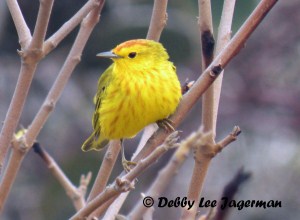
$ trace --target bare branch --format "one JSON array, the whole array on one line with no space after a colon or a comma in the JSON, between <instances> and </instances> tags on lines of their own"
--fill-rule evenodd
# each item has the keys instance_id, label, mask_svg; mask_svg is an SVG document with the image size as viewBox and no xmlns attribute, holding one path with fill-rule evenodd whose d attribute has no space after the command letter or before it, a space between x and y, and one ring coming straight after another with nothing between
<instances>
[{"instance_id":1,"label":"bare branch","mask_svg":"<svg viewBox=\"0 0 300 220\"><path fill-rule=\"evenodd\" d=\"M191 149L194 148L202 142L202 139L206 139L207 134L203 134L202 130L200 129L196 132L194 132L188 137L180 143L179 147L173 155L172 157L165 167L161 170L153 183L149 189L145 194L145 196L150 196L156 201L161 194L166 188L170 183L172 177L176 175L179 169L182 165L188 156ZM144 206L140 201L130 213L127 218L133 220L138 219L142 219L142 217L146 212L148 208Z\"/></svg>"},{"instance_id":2,"label":"bare branch","mask_svg":"<svg viewBox=\"0 0 300 220\"><path fill-rule=\"evenodd\" d=\"M0 175L2 170L5 158L7 154L8 149L14 133L17 127L24 105L33 77L34 73L36 69L36 64L29 65L22 61L22 63L19 76L15 90L10 104L6 115L0 135ZM9 160L12 161L14 160Z\"/></svg>"},{"instance_id":3,"label":"bare branch","mask_svg":"<svg viewBox=\"0 0 300 220\"><path fill-rule=\"evenodd\" d=\"M24 156L26 152L26 148L21 144L23 144L22 140L23 134L21 134L21 137L16 138L15 136L12 142L12 149L8 164L5 170L3 178L1 179L0 186L0 213L1 213L4 207L6 201L16 177L21 164L24 158Z\"/></svg>"},{"instance_id":4,"label":"bare branch","mask_svg":"<svg viewBox=\"0 0 300 220\"><path fill-rule=\"evenodd\" d=\"M100 4L100 0L89 0L74 16L62 25L62 27L50 37L46 40L43 46L43 51L44 55L46 55L54 49L71 31L82 21L84 17L86 17L89 12L93 9Z\"/></svg>"},{"instance_id":5,"label":"bare branch","mask_svg":"<svg viewBox=\"0 0 300 220\"><path fill-rule=\"evenodd\" d=\"M54 0L40 0L40 4L38 14L36 23L33 34L32 40L29 46L31 49L40 51L41 55L42 53L42 48L46 34L50 17Z\"/></svg>"},{"instance_id":6,"label":"bare branch","mask_svg":"<svg viewBox=\"0 0 300 220\"><path fill-rule=\"evenodd\" d=\"M208 168L210 163L210 157L206 157L203 155L203 148L212 148L215 142L216 128L218 110L222 79L217 81L218 85L216 87L216 81L211 85L203 95L202 114L202 121L204 132L212 132L211 139L207 142L207 146L205 147L198 148L195 154L195 161L192 178L191 179L188 192L188 199L194 201L197 205L199 202L203 184L206 174ZM207 36L212 36L212 22L211 13L210 0L199 0L200 27L201 31L202 47L202 69L207 68L213 57L212 49L210 42L215 42L212 40L206 40ZM221 41L225 34L230 33L235 1L225 1L221 21L221 25L223 25L227 28L220 28L218 38L219 41L218 45L218 49L223 48L228 41L230 36ZM182 218L195 218L197 210L196 208L189 210L184 210L183 213Z\"/></svg>"},{"instance_id":7,"label":"bare branch","mask_svg":"<svg viewBox=\"0 0 300 220\"><path fill-rule=\"evenodd\" d=\"M174 122L174 126L177 127L187 114L191 108L222 71L244 45L244 44L249 37L251 33L255 30L259 23L263 20L264 16L268 13L278 0L262 0L250 16L232 39L227 45L214 60L211 64L201 75L192 87L189 92L185 94L175 113L169 118ZM148 141L146 145L139 154L135 157L134 161L138 161L153 151L154 148L160 144L161 144L168 134L167 134L163 129L159 129Z\"/></svg>"},{"instance_id":8,"label":"bare branch","mask_svg":"<svg viewBox=\"0 0 300 220\"><path fill-rule=\"evenodd\" d=\"M158 147L146 158L138 162L136 166L129 172L121 178L117 178L115 182L111 185L107 187L104 191L91 201L82 209L73 216L71 220L78 220L83 218L89 215L96 209L102 205L107 201L116 196L121 194L122 192L126 192L130 190L134 187L134 180L159 158L161 156L167 151L174 146L178 138L178 132L173 132L165 141L162 145Z\"/></svg>"},{"instance_id":9,"label":"bare branch","mask_svg":"<svg viewBox=\"0 0 300 220\"><path fill-rule=\"evenodd\" d=\"M121 148L121 146L120 141L111 141L105 155L100 168L98 174L94 183L91 191L87 200L87 202L91 201L93 199L100 193L104 190L107 184L108 180L110 176Z\"/></svg>"},{"instance_id":10,"label":"bare branch","mask_svg":"<svg viewBox=\"0 0 300 220\"><path fill-rule=\"evenodd\" d=\"M10 13L11 14L17 31L19 39L19 42L21 46L21 48L26 48L31 40L31 34L29 29L25 21L21 11L18 4L17 0L6 0Z\"/></svg>"},{"instance_id":11,"label":"bare branch","mask_svg":"<svg viewBox=\"0 0 300 220\"><path fill-rule=\"evenodd\" d=\"M100 9L97 7L83 20L79 31L74 43L66 60L60 71L60 72L48 94L44 103L35 117L33 121L29 127L25 135L25 141L28 146L32 146L32 145L43 126L47 120L61 94L73 71L80 60L81 55L87 41L94 27L98 21L99 17L97 13ZM101 8L102 10L103 2L105 1L102 1Z\"/></svg>"},{"instance_id":12,"label":"bare branch","mask_svg":"<svg viewBox=\"0 0 300 220\"><path fill-rule=\"evenodd\" d=\"M94 27L99 20L99 14L104 4L104 0L102 0L100 5L93 10L82 22L81 27L65 63L58 76L43 105L22 139L22 149L26 152L31 148L36 138L47 119L59 97L72 72L79 61L83 49ZM0 168L1 170L11 140L18 123L27 95L38 60L34 55L28 56L27 51L21 51L22 64L18 81L15 92L2 128L0 136ZM22 154L20 160L9 160L8 166L7 170L14 166L14 169L11 169L10 174L3 176L2 182L9 181L12 186L14 179L9 176L15 176L19 169L23 158L26 154ZM4 187L1 183L0 190ZM2 204L6 201L0 201ZM29 52L29 54L35 50Z\"/></svg>"},{"instance_id":13,"label":"bare branch","mask_svg":"<svg viewBox=\"0 0 300 220\"><path fill-rule=\"evenodd\" d=\"M198 0L199 14L199 24L201 36L202 56L202 72L209 66L212 61L214 57L214 49L215 43L213 35L213 29L211 9L211 4L210 0ZM213 133L211 141L213 144L214 140L215 134L213 127L213 117L215 108L214 107L214 90L212 84L203 95L202 104L202 120L203 128L205 132L212 131Z\"/></svg>"},{"instance_id":14,"label":"bare branch","mask_svg":"<svg viewBox=\"0 0 300 220\"><path fill-rule=\"evenodd\" d=\"M39 144L40 143L35 143L33 147L35 152L42 158L53 175L58 181L62 186L66 192L66 193L71 200L74 206L77 211L81 209L81 208L85 206L85 199L84 199L87 186L89 183L91 179L91 173L88 173L87 176L82 175L81 178L79 187L77 188L68 178L56 162Z\"/></svg>"},{"instance_id":15,"label":"bare branch","mask_svg":"<svg viewBox=\"0 0 300 220\"><path fill-rule=\"evenodd\" d=\"M147 39L156 40L154 41L159 41L160 36L164 27L165 27L167 20L167 14L166 12L168 0L154 0L154 4L151 19L149 29L147 35Z\"/></svg>"}]
</instances>

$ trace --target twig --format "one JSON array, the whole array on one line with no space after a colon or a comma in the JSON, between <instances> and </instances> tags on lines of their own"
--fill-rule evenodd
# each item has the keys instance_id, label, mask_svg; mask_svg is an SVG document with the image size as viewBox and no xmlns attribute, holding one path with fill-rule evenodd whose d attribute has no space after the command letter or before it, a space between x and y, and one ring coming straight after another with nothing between
<instances>
[{"instance_id":1,"label":"twig","mask_svg":"<svg viewBox=\"0 0 300 220\"><path fill-rule=\"evenodd\" d=\"M24 158L25 152L26 154L26 149L22 144L22 137L18 137L18 138L14 137L12 143L12 147L11 154L9 159L8 164L4 172L3 178L1 179L0 186L0 214L2 211L14 181L16 177L21 164Z\"/></svg>"},{"instance_id":2,"label":"twig","mask_svg":"<svg viewBox=\"0 0 300 220\"><path fill-rule=\"evenodd\" d=\"M46 40L43 46L43 50L44 56L48 54L50 52L68 35L83 19L83 18L87 16L90 11L100 4L101 0L89 0L81 9L66 22L50 37Z\"/></svg>"},{"instance_id":3,"label":"twig","mask_svg":"<svg viewBox=\"0 0 300 220\"><path fill-rule=\"evenodd\" d=\"M30 147L34 142L37 136L53 110L55 105L59 98L64 88L77 64L79 63L81 54L90 35L94 27L99 20L99 16L98 12L102 9L104 0L102 4L96 8L83 20L79 31L74 43L66 60L59 73L43 104L26 132L25 137L26 145Z\"/></svg>"},{"instance_id":4,"label":"twig","mask_svg":"<svg viewBox=\"0 0 300 220\"><path fill-rule=\"evenodd\" d=\"M146 38L149 39L153 40L158 41L165 26L167 21L167 15L166 11L168 2L167 0L155 0L154 3L151 19L150 24ZM118 200L113 203L110 207L109 215L108 214L105 216L109 216L113 215L117 214L122 205L127 197L128 193L123 193L119 198L118 196ZM144 141L146 141L149 139L148 135L151 134L152 136L153 132L154 132L150 124L149 130L147 127L145 130L141 140L139 146L133 156L134 158L136 154L140 152L141 147L145 146ZM103 209L99 209L101 208L100 206L98 210L103 210ZM98 212L99 216L100 212ZM113 212L115 213L110 213Z\"/></svg>"},{"instance_id":5,"label":"twig","mask_svg":"<svg viewBox=\"0 0 300 220\"><path fill-rule=\"evenodd\" d=\"M101 164L98 174L95 181L94 182L92 189L89 196L87 200L88 203L92 200L99 194L104 190L107 185L110 176L113 169L119 153L122 147L119 140L115 140L117 141L111 141L104 157L104 159ZM100 209L96 209L93 213L90 214L89 219L92 219L98 217L102 212L103 211L101 207L98 208Z\"/></svg>"},{"instance_id":6,"label":"twig","mask_svg":"<svg viewBox=\"0 0 300 220\"><path fill-rule=\"evenodd\" d=\"M227 45L219 54L214 60L211 64L201 75L191 88L189 92L184 95L176 111L170 118L173 121L175 129L177 127L187 114L192 107L201 96L217 77L218 75L227 65L240 50L244 45L244 44L249 37L251 33L255 30L258 25L275 4L279 0L262 0L246 21L236 34ZM134 159L134 161L138 161L149 154L157 146L162 143L168 134L163 129L159 129L148 141L146 145L138 155Z\"/></svg>"},{"instance_id":7,"label":"twig","mask_svg":"<svg viewBox=\"0 0 300 220\"><path fill-rule=\"evenodd\" d=\"M21 46L21 48L23 48L27 47L32 38L31 35L30 31L25 21L21 11L18 4L17 0L6 0L7 4L8 7L13 20L18 34L19 39L19 43Z\"/></svg>"},{"instance_id":8,"label":"twig","mask_svg":"<svg viewBox=\"0 0 300 220\"><path fill-rule=\"evenodd\" d=\"M221 52L230 40L231 36L231 31L232 21L235 5L236 0L225 0L224 2L223 9L219 26L218 34L217 38L216 49L215 53L218 54ZM212 116L213 118L213 131L216 132L217 115L218 113L219 103L222 85L223 74L224 70L212 85L214 89L214 95L213 99L214 105L214 111Z\"/></svg>"},{"instance_id":9,"label":"twig","mask_svg":"<svg viewBox=\"0 0 300 220\"><path fill-rule=\"evenodd\" d=\"M120 141L111 141L108 148L106 152L97 176L90 193L88 197L87 202L91 201L93 199L100 193L104 190L112 171L121 148L121 146Z\"/></svg>"},{"instance_id":10,"label":"twig","mask_svg":"<svg viewBox=\"0 0 300 220\"><path fill-rule=\"evenodd\" d=\"M203 132L200 128L197 132L194 132L188 137L180 143L179 147L173 155L172 157L165 167L160 171L159 171L158 175L153 183L149 189L145 194L145 196L150 196L156 201L161 194L171 182L173 176L175 176L179 169L182 165L188 156L191 149L199 145L202 141L206 139L207 134L203 134ZM148 208L146 208L140 201L129 214L127 218L133 220L137 219L141 219L146 212Z\"/></svg>"},{"instance_id":11,"label":"twig","mask_svg":"<svg viewBox=\"0 0 300 220\"><path fill-rule=\"evenodd\" d=\"M99 14L104 4L104 0L102 0L100 5L97 7L83 20L78 34L67 58L58 76L41 108L22 139L22 148L25 153L31 148L37 136L53 109L55 104L59 98L70 76L76 65L80 60L80 56L85 45L94 27L99 20ZM6 117L4 123L0 138L0 166L2 165L12 136L10 138L10 131L13 134L18 122L31 81L36 67L36 63L31 64L26 63L32 61L25 58L28 58L28 54L21 54L23 61L17 86L10 106ZM2 181L12 185L14 181L13 175L14 177L18 171L23 158L26 154L21 154L22 159L16 160L9 160L8 167L16 167L10 172L16 172L8 175L4 175ZM0 183L0 192L4 190L4 186ZM5 202L5 200L0 200L0 208Z\"/></svg>"},{"instance_id":12,"label":"twig","mask_svg":"<svg viewBox=\"0 0 300 220\"><path fill-rule=\"evenodd\" d=\"M251 173L249 172L245 172L243 168L240 168L236 174L233 178L224 188L221 198L226 197L229 201L233 199L238 190L241 186L241 185L247 181L251 178ZM219 202L218 209L215 217L214 220L222 220L226 219L226 215L227 215L229 210L228 208L224 209L221 209L221 202Z\"/></svg>"},{"instance_id":13,"label":"twig","mask_svg":"<svg viewBox=\"0 0 300 220\"><path fill-rule=\"evenodd\" d=\"M216 129L217 117L222 80L216 80L207 90L203 95L202 114L202 121L204 132L212 132L211 138L208 142L206 147L208 148L212 147L215 143ZM213 47L211 42L214 42L212 37L212 25L210 1L204 0L200 0L199 3L200 24L202 44L202 68L206 68L211 62L213 55L212 51ZM202 156L203 150L198 148L195 152L195 162L187 196L189 200L195 201L197 205L199 202L203 184L211 158ZM233 15L235 1L225 1L222 15L220 25L224 25L224 27L220 27L218 35L218 50L223 49L230 38L228 37L222 40L231 30L231 23ZM186 209L182 216L191 218L195 218L198 209L192 209L188 211Z\"/></svg>"},{"instance_id":14,"label":"twig","mask_svg":"<svg viewBox=\"0 0 300 220\"><path fill-rule=\"evenodd\" d=\"M158 147L146 158L138 162L136 166L128 173L121 178L117 178L115 182L111 185L107 187L104 191L91 201L82 209L73 216L71 220L78 220L83 218L89 215L96 209L105 203L105 202L114 197L121 194L122 192L126 192L132 189L134 185L133 181L151 165L161 156L167 151L173 147L178 139L178 133L179 132L175 131L168 137L162 145Z\"/></svg>"},{"instance_id":15,"label":"twig","mask_svg":"<svg viewBox=\"0 0 300 220\"><path fill-rule=\"evenodd\" d=\"M172 115L170 119L174 122L173 124L175 128L177 127L187 114L191 108L199 98L213 82L217 77L218 75L237 54L251 34L267 14L277 2L279 0L262 0L246 21L236 34L223 50L218 55L211 64L202 74L191 88L189 92L185 94L178 108L174 115ZM152 152L155 148L157 146L162 143L165 138L167 137L168 133L162 129L159 129L147 142L145 146L138 155L134 158L133 162L137 162L144 158ZM120 176L124 175L123 172Z\"/></svg>"},{"instance_id":16,"label":"twig","mask_svg":"<svg viewBox=\"0 0 300 220\"><path fill-rule=\"evenodd\" d=\"M85 195L87 187L91 179L91 172L89 172L86 176L82 175L80 180L80 184L78 188L72 183L61 169L54 159L36 142L33 146L34 150L43 160L53 175L58 181L62 186L66 192L66 193L71 200L74 206L77 211L81 209L81 208L85 206Z\"/></svg>"},{"instance_id":17,"label":"twig","mask_svg":"<svg viewBox=\"0 0 300 220\"><path fill-rule=\"evenodd\" d=\"M147 35L147 39L156 40L154 41L159 41L159 39L161 35L161 33L165 26L167 21L167 15L166 11L168 2L168 0L154 0L154 4L151 19L149 29Z\"/></svg>"},{"instance_id":18,"label":"twig","mask_svg":"<svg viewBox=\"0 0 300 220\"><path fill-rule=\"evenodd\" d=\"M195 163L197 163L200 165L195 165L201 170L193 170L192 179L189 189L188 195L189 195L188 199L193 199L197 205L199 203L198 198L203 186L204 181L208 168L213 157L232 142L236 140L237 136L242 132L238 126L235 126L232 132L222 140L214 145L210 143L211 137L209 137L198 146L197 151L199 151L195 154ZM197 208L189 210L183 209L181 219L195 219Z\"/></svg>"},{"instance_id":19,"label":"twig","mask_svg":"<svg viewBox=\"0 0 300 220\"><path fill-rule=\"evenodd\" d=\"M30 43L29 47L36 51L37 54L40 55L42 54L42 48L46 33L48 26L50 15L52 10L53 2L55 0L40 0L40 4L37 18L36 23L33 34L31 43Z\"/></svg>"},{"instance_id":20,"label":"twig","mask_svg":"<svg viewBox=\"0 0 300 220\"><path fill-rule=\"evenodd\" d=\"M214 50L215 42L213 34L212 16L211 11L211 5L210 0L198 0L199 14L199 24L201 36L202 56L202 72L209 66L212 61L214 57ZM204 131L207 132L212 131L212 136L211 143L215 142L214 141L215 133L215 129L213 129L213 117L215 108L214 107L214 94L213 83L206 91L203 95L202 104L202 122Z\"/></svg>"}]
</instances>

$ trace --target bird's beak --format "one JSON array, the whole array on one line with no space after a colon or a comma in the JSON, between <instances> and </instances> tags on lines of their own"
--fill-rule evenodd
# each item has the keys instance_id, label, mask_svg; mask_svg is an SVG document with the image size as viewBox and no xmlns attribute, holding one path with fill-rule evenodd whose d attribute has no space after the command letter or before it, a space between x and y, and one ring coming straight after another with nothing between
<instances>
[{"instance_id":1,"label":"bird's beak","mask_svg":"<svg viewBox=\"0 0 300 220\"><path fill-rule=\"evenodd\" d=\"M109 52L103 52L96 54L97 57L104 58L113 58L114 59L119 58L123 58L121 56L117 55L111 51L107 51Z\"/></svg>"}]
</instances>

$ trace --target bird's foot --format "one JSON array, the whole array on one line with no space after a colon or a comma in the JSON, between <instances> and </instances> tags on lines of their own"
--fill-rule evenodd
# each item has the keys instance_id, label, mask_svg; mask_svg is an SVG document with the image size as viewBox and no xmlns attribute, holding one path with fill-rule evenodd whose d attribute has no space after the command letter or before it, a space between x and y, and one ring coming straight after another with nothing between
<instances>
[{"instance_id":1,"label":"bird's foot","mask_svg":"<svg viewBox=\"0 0 300 220\"><path fill-rule=\"evenodd\" d=\"M164 129L165 131L170 132L174 132L175 130L173 126L174 122L173 124L173 121L167 118L161 120L159 120L156 122L159 127Z\"/></svg>"},{"instance_id":2,"label":"bird's foot","mask_svg":"<svg viewBox=\"0 0 300 220\"><path fill-rule=\"evenodd\" d=\"M137 163L132 161L129 161L124 158L122 158L122 165L126 173L127 173L131 171L132 167L136 166Z\"/></svg>"}]
</instances>

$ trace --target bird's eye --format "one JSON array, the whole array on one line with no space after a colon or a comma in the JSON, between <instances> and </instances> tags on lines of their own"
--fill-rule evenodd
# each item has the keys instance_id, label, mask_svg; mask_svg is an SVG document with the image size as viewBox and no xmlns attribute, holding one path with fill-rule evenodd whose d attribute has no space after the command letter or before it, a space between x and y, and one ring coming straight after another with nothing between
<instances>
[{"instance_id":1,"label":"bird's eye","mask_svg":"<svg viewBox=\"0 0 300 220\"><path fill-rule=\"evenodd\" d=\"M128 57L132 59L132 58L136 57L137 52L136 54L136 52L132 52L128 54Z\"/></svg>"}]
</instances>

